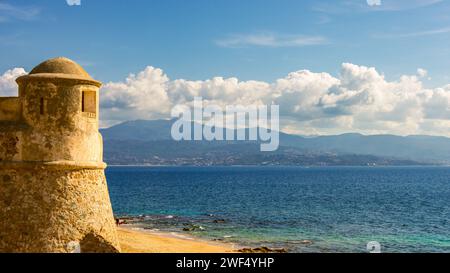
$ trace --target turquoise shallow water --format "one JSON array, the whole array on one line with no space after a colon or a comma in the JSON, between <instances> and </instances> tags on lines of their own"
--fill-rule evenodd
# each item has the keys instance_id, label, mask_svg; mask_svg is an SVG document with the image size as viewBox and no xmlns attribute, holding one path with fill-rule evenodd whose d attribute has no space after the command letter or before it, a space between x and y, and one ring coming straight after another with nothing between
<instances>
[{"instance_id":1,"label":"turquoise shallow water","mask_svg":"<svg viewBox=\"0 0 450 273\"><path fill-rule=\"evenodd\" d=\"M143 227L177 232L249 246L285 247L291 252L365 252L367 241L379 241L384 252L450 252L450 167L327 167L321 168L281 167L109 167L106 172L115 215L126 216L144 215L140 223ZM182 231L193 226L198 228L193 231ZM310 240L313 244L304 244L303 240Z\"/></svg>"}]
</instances>

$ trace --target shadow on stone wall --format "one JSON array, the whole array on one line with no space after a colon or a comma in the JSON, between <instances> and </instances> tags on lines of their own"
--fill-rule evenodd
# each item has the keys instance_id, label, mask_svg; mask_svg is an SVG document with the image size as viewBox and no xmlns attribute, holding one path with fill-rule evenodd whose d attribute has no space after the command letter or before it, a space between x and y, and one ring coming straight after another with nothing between
<instances>
[{"instance_id":1,"label":"shadow on stone wall","mask_svg":"<svg viewBox=\"0 0 450 273\"><path fill-rule=\"evenodd\" d=\"M116 248L106 241L103 237L91 232L91 233L87 234L80 243L81 251L81 253L119 253L119 252Z\"/></svg>"}]
</instances>

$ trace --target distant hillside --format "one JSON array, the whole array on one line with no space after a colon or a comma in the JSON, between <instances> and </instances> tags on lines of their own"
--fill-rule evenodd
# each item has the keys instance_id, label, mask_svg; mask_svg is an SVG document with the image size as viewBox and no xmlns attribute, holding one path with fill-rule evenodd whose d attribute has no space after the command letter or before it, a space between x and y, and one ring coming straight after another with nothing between
<instances>
[{"instance_id":1,"label":"distant hillside","mask_svg":"<svg viewBox=\"0 0 450 273\"><path fill-rule=\"evenodd\" d=\"M110 164L192 165L300 165L304 166L325 165L407 165L430 164L448 164L450 160L450 139L443 137L421 136L413 136L403 137L391 135L384 135L366 136L358 134L347 134L332 136L304 137L280 133L280 148L277 152L263 153L259 151L260 143L253 141L238 142L226 141L221 142L193 141L174 142L170 135L172 121L166 120L147 121L140 120L127 122L105 129L101 130L104 140L105 161Z\"/></svg>"},{"instance_id":2,"label":"distant hillside","mask_svg":"<svg viewBox=\"0 0 450 273\"><path fill-rule=\"evenodd\" d=\"M299 137L295 139L291 138L287 141L280 140L283 145L320 152L350 153L357 154L367 154L385 157L394 157L420 161L438 163L450 163L450 139L445 137L425 136L406 136L406 137L390 135L380 135L366 136L359 134L344 134L335 136L322 136L311 138L305 138Z\"/></svg>"}]
</instances>

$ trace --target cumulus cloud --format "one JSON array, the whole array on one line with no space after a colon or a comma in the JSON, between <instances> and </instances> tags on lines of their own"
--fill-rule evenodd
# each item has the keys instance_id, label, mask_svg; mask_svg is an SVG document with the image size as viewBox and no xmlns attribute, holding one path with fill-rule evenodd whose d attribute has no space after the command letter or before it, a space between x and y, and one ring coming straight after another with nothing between
<instances>
[{"instance_id":1,"label":"cumulus cloud","mask_svg":"<svg viewBox=\"0 0 450 273\"><path fill-rule=\"evenodd\" d=\"M81 0L66 0L66 3L70 6L75 6L73 5L80 6L81 4Z\"/></svg>"},{"instance_id":2,"label":"cumulus cloud","mask_svg":"<svg viewBox=\"0 0 450 273\"><path fill-rule=\"evenodd\" d=\"M367 4L370 6L380 6L381 4L381 0L367 0Z\"/></svg>"},{"instance_id":3,"label":"cumulus cloud","mask_svg":"<svg viewBox=\"0 0 450 273\"><path fill-rule=\"evenodd\" d=\"M129 119L154 119L164 117L169 113L172 106L168 91L169 80L162 70L150 66L136 75L130 74L124 82L111 82L106 84L103 88L101 105L104 111L107 119L115 121L121 121Z\"/></svg>"},{"instance_id":4,"label":"cumulus cloud","mask_svg":"<svg viewBox=\"0 0 450 273\"><path fill-rule=\"evenodd\" d=\"M428 75L428 71L422 68L418 68L417 71L417 75L422 78L427 76Z\"/></svg>"},{"instance_id":5,"label":"cumulus cloud","mask_svg":"<svg viewBox=\"0 0 450 273\"><path fill-rule=\"evenodd\" d=\"M145 119L169 119L172 107L178 104L191 105L195 96L203 97L207 104L228 105L266 105L274 103L280 105L281 129L286 132L309 135L354 132L369 134L395 134L399 135L422 134L450 136L450 84L434 88L426 88L421 80L428 75L427 70L419 68L416 75L404 75L395 80L390 81L381 73L374 68L347 63L343 63L339 74L335 76L323 72L319 73L308 70L301 70L290 73L284 77L272 82L256 81L242 81L236 78L215 77L207 80L197 81L182 79L171 79L160 69L150 66L136 74L131 74L123 81L105 83L101 91L101 118L102 126L109 126L126 120ZM0 78L0 96L17 96L16 78L26 73L22 67L6 71Z\"/></svg>"},{"instance_id":6,"label":"cumulus cloud","mask_svg":"<svg viewBox=\"0 0 450 273\"><path fill-rule=\"evenodd\" d=\"M334 134L348 132L358 132L366 134L381 134L385 133L402 135L417 134L433 134L450 136L450 85L431 89L424 87L421 78L427 76L427 71L419 68L416 75L404 75L394 81L389 81L373 67L361 66L349 63L343 63L339 75L333 76L328 73L317 73L307 70L300 70L292 73L271 83L262 81L241 81L236 78L227 78L217 77L202 81L179 79L172 80L160 69L149 67L136 75L131 75L123 82L108 82L103 89L101 104L104 124L110 125L124 120L135 119L170 118L170 109L177 104L190 104L195 96L202 96L207 104L212 103L224 106L230 104L257 105L274 103L280 105L281 124L284 131L303 134Z\"/></svg>"},{"instance_id":7,"label":"cumulus cloud","mask_svg":"<svg viewBox=\"0 0 450 273\"><path fill-rule=\"evenodd\" d=\"M26 71L22 68L15 68L5 72L3 75L0 75L0 97L15 96L19 95L18 94L18 87L15 81L16 78L18 77L26 74Z\"/></svg>"}]
</instances>

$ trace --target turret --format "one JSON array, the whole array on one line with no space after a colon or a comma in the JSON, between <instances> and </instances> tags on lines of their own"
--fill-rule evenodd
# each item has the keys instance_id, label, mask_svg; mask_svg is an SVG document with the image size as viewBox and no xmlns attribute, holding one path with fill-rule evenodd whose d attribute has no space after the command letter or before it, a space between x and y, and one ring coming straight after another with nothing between
<instances>
[{"instance_id":1,"label":"turret","mask_svg":"<svg viewBox=\"0 0 450 273\"><path fill-rule=\"evenodd\" d=\"M19 95L22 105L22 121L34 129L29 133L25 133L23 137L23 147L22 160L29 161L55 161L102 162L102 139L98 132L99 89L101 83L92 79L82 67L67 58L56 58L44 62L35 67L29 74L18 78L17 82L19 86Z\"/></svg>"},{"instance_id":2,"label":"turret","mask_svg":"<svg viewBox=\"0 0 450 273\"><path fill-rule=\"evenodd\" d=\"M19 98L0 98L0 252L70 252L78 249L82 252L116 252L120 250L104 170L106 166L102 159L102 139L98 130L99 110L99 90L101 83L92 79L82 67L67 58L56 58L44 62L36 67L27 75L18 78Z\"/></svg>"}]
</instances>

